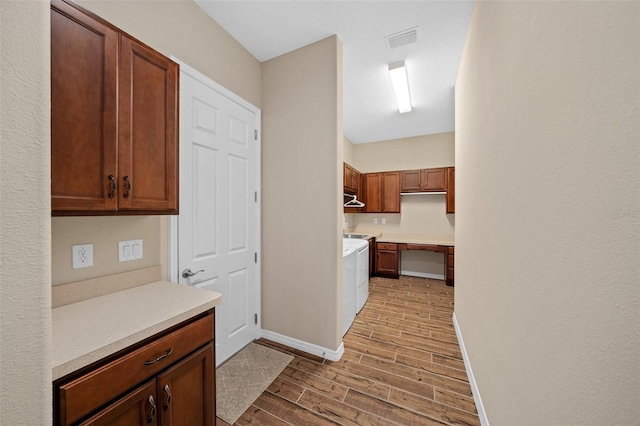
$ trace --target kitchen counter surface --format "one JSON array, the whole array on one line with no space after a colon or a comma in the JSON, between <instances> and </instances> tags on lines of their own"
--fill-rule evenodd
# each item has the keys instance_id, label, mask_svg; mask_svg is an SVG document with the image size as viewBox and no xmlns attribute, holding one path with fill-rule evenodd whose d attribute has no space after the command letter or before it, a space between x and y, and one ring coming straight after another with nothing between
<instances>
[{"instance_id":1,"label":"kitchen counter surface","mask_svg":"<svg viewBox=\"0 0 640 426\"><path fill-rule=\"evenodd\" d=\"M186 320L215 307L221 302L221 295L218 293L163 281L158 281L52 309L52 366L53 380L57 379Z\"/></svg>"},{"instance_id":2,"label":"kitchen counter surface","mask_svg":"<svg viewBox=\"0 0 640 426\"><path fill-rule=\"evenodd\" d=\"M376 242L399 243L418 244L433 245L454 246L454 237L452 236L433 235L415 234L399 234L383 233L377 238Z\"/></svg>"}]
</instances>

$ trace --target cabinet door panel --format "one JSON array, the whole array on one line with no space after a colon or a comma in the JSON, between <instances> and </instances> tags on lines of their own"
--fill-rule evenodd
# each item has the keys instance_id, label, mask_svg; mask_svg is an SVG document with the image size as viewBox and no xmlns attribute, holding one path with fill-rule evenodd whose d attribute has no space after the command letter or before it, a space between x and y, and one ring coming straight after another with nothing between
<instances>
[{"instance_id":1,"label":"cabinet door panel","mask_svg":"<svg viewBox=\"0 0 640 426\"><path fill-rule=\"evenodd\" d=\"M402 172L402 177L401 192L419 192L421 189L421 170L408 170Z\"/></svg>"},{"instance_id":2,"label":"cabinet door panel","mask_svg":"<svg viewBox=\"0 0 640 426\"><path fill-rule=\"evenodd\" d=\"M382 173L368 173L363 175L364 191L364 200L365 204L364 211L366 213L382 212Z\"/></svg>"},{"instance_id":3,"label":"cabinet door panel","mask_svg":"<svg viewBox=\"0 0 640 426\"><path fill-rule=\"evenodd\" d=\"M215 421L214 355L212 343L208 345L174 366L158 377L157 381L158 409L160 413L160 426L166 426L186 425L195 426L203 425L213 426Z\"/></svg>"},{"instance_id":4,"label":"cabinet door panel","mask_svg":"<svg viewBox=\"0 0 640 426\"><path fill-rule=\"evenodd\" d=\"M51 12L51 147L52 211L115 211L117 207L117 197L108 197L111 189L109 175L116 176L116 132L117 32L60 1L53 0Z\"/></svg>"},{"instance_id":5,"label":"cabinet door panel","mask_svg":"<svg viewBox=\"0 0 640 426\"><path fill-rule=\"evenodd\" d=\"M152 380L117 401L86 421L81 423L81 426L121 426L148 425L153 426L157 424L158 406L156 395L156 381Z\"/></svg>"},{"instance_id":6,"label":"cabinet door panel","mask_svg":"<svg viewBox=\"0 0 640 426\"><path fill-rule=\"evenodd\" d=\"M399 274L398 257L398 252L396 251L382 250L378 247L376 254L376 272L380 274L394 275L394 276Z\"/></svg>"},{"instance_id":7,"label":"cabinet door panel","mask_svg":"<svg viewBox=\"0 0 640 426\"><path fill-rule=\"evenodd\" d=\"M382 211L385 213L400 213L400 172L388 172L383 174L383 207Z\"/></svg>"},{"instance_id":8,"label":"cabinet door panel","mask_svg":"<svg viewBox=\"0 0 640 426\"><path fill-rule=\"evenodd\" d=\"M152 210L178 213L178 143L177 139L178 101L178 65L153 50L121 35L120 48L119 114L119 149L118 153L120 190L119 195L119 210Z\"/></svg>"},{"instance_id":9,"label":"cabinet door panel","mask_svg":"<svg viewBox=\"0 0 640 426\"><path fill-rule=\"evenodd\" d=\"M446 168L436 168L434 169L424 169L422 172L422 191L446 191Z\"/></svg>"}]
</instances>

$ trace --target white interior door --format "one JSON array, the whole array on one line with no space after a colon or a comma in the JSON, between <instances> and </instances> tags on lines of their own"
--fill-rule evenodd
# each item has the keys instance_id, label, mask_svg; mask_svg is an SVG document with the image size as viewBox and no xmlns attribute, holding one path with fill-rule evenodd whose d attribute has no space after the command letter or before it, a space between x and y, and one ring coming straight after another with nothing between
<instances>
[{"instance_id":1,"label":"white interior door","mask_svg":"<svg viewBox=\"0 0 640 426\"><path fill-rule=\"evenodd\" d=\"M259 111L204 76L181 64L180 91L180 211L177 229L178 263L178 279L181 283L222 293L222 303L216 307L216 364L218 365L259 336L259 272L257 255L259 238L259 210L257 201L259 153L257 135L259 123ZM184 279L183 272L189 268L195 275Z\"/></svg>"}]
</instances>

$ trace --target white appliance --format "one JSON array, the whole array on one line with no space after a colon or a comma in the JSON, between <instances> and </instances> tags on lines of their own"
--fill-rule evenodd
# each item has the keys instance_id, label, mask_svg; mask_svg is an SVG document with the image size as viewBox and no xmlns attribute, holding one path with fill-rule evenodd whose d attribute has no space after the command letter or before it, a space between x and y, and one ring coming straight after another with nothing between
<instances>
[{"instance_id":1,"label":"white appliance","mask_svg":"<svg viewBox=\"0 0 640 426\"><path fill-rule=\"evenodd\" d=\"M343 247L347 247L355 249L357 252L356 270L357 268L356 279L357 286L356 297L356 310L357 314L361 310L368 298L369 288L369 244L368 240L348 238L343 238Z\"/></svg>"},{"instance_id":2,"label":"white appliance","mask_svg":"<svg viewBox=\"0 0 640 426\"><path fill-rule=\"evenodd\" d=\"M344 336L352 324L356 316L357 302L357 263L357 249L351 247L343 246L343 310L342 333Z\"/></svg>"}]
</instances>

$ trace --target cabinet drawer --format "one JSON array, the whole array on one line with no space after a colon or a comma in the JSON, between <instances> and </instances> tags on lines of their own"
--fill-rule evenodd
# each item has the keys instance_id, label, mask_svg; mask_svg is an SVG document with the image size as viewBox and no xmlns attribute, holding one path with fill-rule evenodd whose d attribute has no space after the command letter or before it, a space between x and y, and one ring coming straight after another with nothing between
<instances>
[{"instance_id":1,"label":"cabinet drawer","mask_svg":"<svg viewBox=\"0 0 640 426\"><path fill-rule=\"evenodd\" d=\"M416 244L412 244L408 243L406 245L406 250L415 250L432 251L436 252L439 251L438 246L436 245Z\"/></svg>"},{"instance_id":2,"label":"cabinet drawer","mask_svg":"<svg viewBox=\"0 0 640 426\"><path fill-rule=\"evenodd\" d=\"M213 315L211 314L155 340L96 369L70 382L60 386L59 396L60 404L60 423L66 425L76 421L88 414L94 409L103 405L140 383L159 372L205 344L213 340L214 334L214 328Z\"/></svg>"},{"instance_id":3,"label":"cabinet drawer","mask_svg":"<svg viewBox=\"0 0 640 426\"><path fill-rule=\"evenodd\" d=\"M396 243L379 243L381 242L377 243L377 250L397 250L398 246Z\"/></svg>"}]
</instances>

